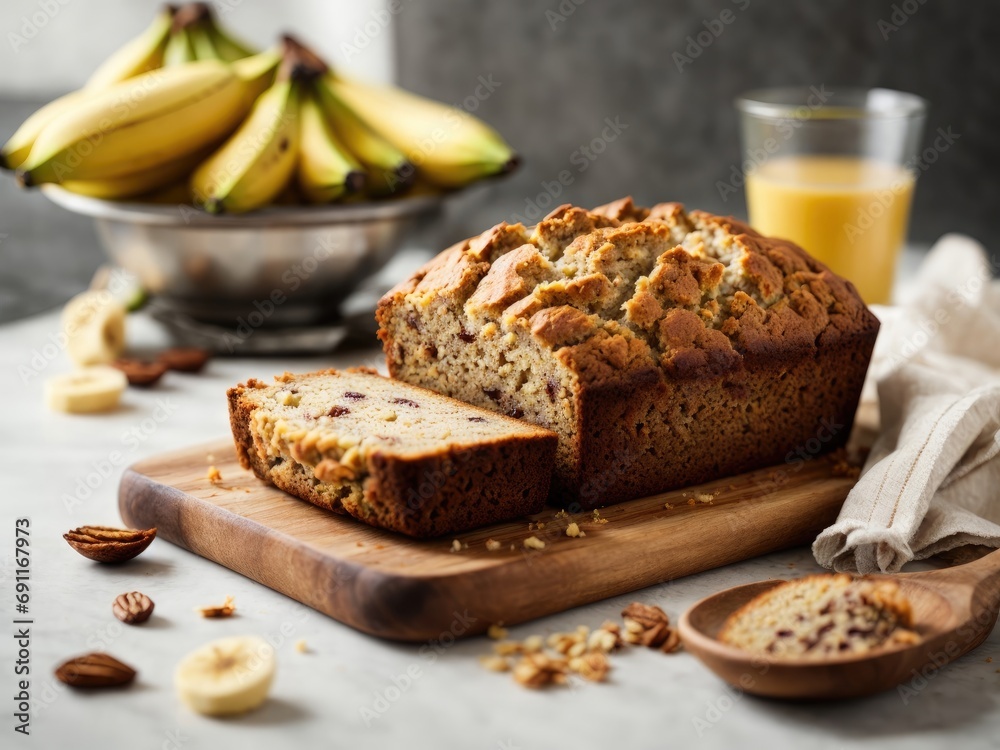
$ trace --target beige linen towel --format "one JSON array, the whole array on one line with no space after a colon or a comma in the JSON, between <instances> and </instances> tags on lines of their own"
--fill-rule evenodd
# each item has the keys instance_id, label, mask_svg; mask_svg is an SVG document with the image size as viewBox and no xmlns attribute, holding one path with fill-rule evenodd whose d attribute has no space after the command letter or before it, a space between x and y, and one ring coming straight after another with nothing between
<instances>
[{"instance_id":1,"label":"beige linen towel","mask_svg":"<svg viewBox=\"0 0 1000 750\"><path fill-rule=\"evenodd\" d=\"M878 398L881 427L859 481L847 498L836 523L819 535L812 549L818 562L827 567L864 573L898 571L905 563L966 544L1000 545L1000 283L993 281L991 263L981 245L962 235L948 235L939 240L921 266L910 301L897 309L885 308L875 311L883 322L862 400Z\"/></svg>"}]
</instances>

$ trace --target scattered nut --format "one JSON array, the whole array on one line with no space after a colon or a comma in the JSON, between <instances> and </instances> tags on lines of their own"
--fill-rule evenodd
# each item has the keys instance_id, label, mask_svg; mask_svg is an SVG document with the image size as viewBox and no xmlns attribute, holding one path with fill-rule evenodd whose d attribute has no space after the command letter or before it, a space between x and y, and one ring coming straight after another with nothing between
<instances>
[{"instance_id":1,"label":"scattered nut","mask_svg":"<svg viewBox=\"0 0 1000 750\"><path fill-rule=\"evenodd\" d=\"M223 604L216 606L210 606L197 608L201 615L206 618L219 618L230 617L235 613L236 609L233 596L227 596Z\"/></svg>"},{"instance_id":2,"label":"scattered nut","mask_svg":"<svg viewBox=\"0 0 1000 750\"><path fill-rule=\"evenodd\" d=\"M127 624L140 624L148 620L152 613L155 605L150 598L141 592L134 591L119 595L114 601L112 609L117 619Z\"/></svg>"},{"instance_id":3,"label":"scattered nut","mask_svg":"<svg viewBox=\"0 0 1000 750\"><path fill-rule=\"evenodd\" d=\"M100 688L121 686L130 683L136 677L136 671L132 668L116 659L104 653L92 653L66 661L55 670L56 677L65 684L75 688Z\"/></svg>"},{"instance_id":4,"label":"scattered nut","mask_svg":"<svg viewBox=\"0 0 1000 750\"><path fill-rule=\"evenodd\" d=\"M610 663L605 654L600 652L595 652L574 657L569 660L568 665L569 669L578 674L585 679L595 682L603 682L611 668Z\"/></svg>"},{"instance_id":5,"label":"scattered nut","mask_svg":"<svg viewBox=\"0 0 1000 750\"><path fill-rule=\"evenodd\" d=\"M502 656L496 655L481 656L479 660L481 665L488 670L498 672L504 672L509 670L510 666L508 660Z\"/></svg>"},{"instance_id":6,"label":"scattered nut","mask_svg":"<svg viewBox=\"0 0 1000 750\"><path fill-rule=\"evenodd\" d=\"M157 359L169 369L182 372L192 373L201 371L212 355L208 350L197 347L176 347L160 352Z\"/></svg>"},{"instance_id":7,"label":"scattered nut","mask_svg":"<svg viewBox=\"0 0 1000 750\"><path fill-rule=\"evenodd\" d=\"M521 644L523 653L529 654L539 652L543 649L543 639L541 635L532 635L525 639Z\"/></svg>"},{"instance_id":8,"label":"scattered nut","mask_svg":"<svg viewBox=\"0 0 1000 750\"><path fill-rule=\"evenodd\" d=\"M623 643L619 626L615 623L609 621L604 623L602 626L591 633L588 639L587 644L588 651L595 652L609 653L618 650Z\"/></svg>"},{"instance_id":9,"label":"scattered nut","mask_svg":"<svg viewBox=\"0 0 1000 750\"><path fill-rule=\"evenodd\" d=\"M119 359L112 363L113 367L121 371L126 375L129 385L143 387L148 387L158 382L168 369L166 365L161 362L148 362L136 359Z\"/></svg>"},{"instance_id":10,"label":"scattered nut","mask_svg":"<svg viewBox=\"0 0 1000 750\"><path fill-rule=\"evenodd\" d=\"M668 616L660 607L634 602L622 611L626 631L623 640L630 643L642 645L651 648L659 648L668 653L676 651L680 646L680 641L677 633L670 625Z\"/></svg>"},{"instance_id":11,"label":"scattered nut","mask_svg":"<svg viewBox=\"0 0 1000 750\"><path fill-rule=\"evenodd\" d=\"M541 653L533 653L524 656L513 668L513 674L515 681L527 687L535 689L552 685L565 685L568 666L566 660L561 658L553 658Z\"/></svg>"},{"instance_id":12,"label":"scattered nut","mask_svg":"<svg viewBox=\"0 0 1000 750\"><path fill-rule=\"evenodd\" d=\"M523 548L530 549L540 550L545 548L545 542L534 536L523 539Z\"/></svg>"},{"instance_id":13,"label":"scattered nut","mask_svg":"<svg viewBox=\"0 0 1000 750\"><path fill-rule=\"evenodd\" d=\"M102 526L83 526L68 532L62 536L78 553L92 560L104 563L119 563L133 558L145 550L156 535L156 528L144 530L133 530Z\"/></svg>"},{"instance_id":14,"label":"scattered nut","mask_svg":"<svg viewBox=\"0 0 1000 750\"><path fill-rule=\"evenodd\" d=\"M521 643L512 641L502 641L494 644L493 649L495 653L500 656L509 656L524 653L523 648Z\"/></svg>"}]
</instances>

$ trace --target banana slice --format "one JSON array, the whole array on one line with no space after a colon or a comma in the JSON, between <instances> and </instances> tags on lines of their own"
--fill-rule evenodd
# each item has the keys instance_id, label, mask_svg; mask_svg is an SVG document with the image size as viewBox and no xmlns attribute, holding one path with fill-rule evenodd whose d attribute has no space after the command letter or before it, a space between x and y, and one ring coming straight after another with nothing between
<instances>
[{"instance_id":1,"label":"banana slice","mask_svg":"<svg viewBox=\"0 0 1000 750\"><path fill-rule=\"evenodd\" d=\"M85 291L67 302L62 314L62 323L67 342L67 353L76 364L83 366L111 363L122 355L125 343L125 323L126 311L124 305L107 291Z\"/></svg>"},{"instance_id":2,"label":"banana slice","mask_svg":"<svg viewBox=\"0 0 1000 750\"><path fill-rule=\"evenodd\" d=\"M247 712L260 706L266 698L273 679L276 665L274 650L265 640L254 636L236 636L213 641L187 655L179 664L175 673L175 686L182 700L195 711L207 715L229 715Z\"/></svg>"},{"instance_id":3,"label":"banana slice","mask_svg":"<svg viewBox=\"0 0 1000 750\"><path fill-rule=\"evenodd\" d=\"M116 407L128 383L124 373L114 368L101 365L81 369L74 372L53 377L46 381L45 386L46 403L51 410L71 413L92 413L112 410Z\"/></svg>"}]
</instances>

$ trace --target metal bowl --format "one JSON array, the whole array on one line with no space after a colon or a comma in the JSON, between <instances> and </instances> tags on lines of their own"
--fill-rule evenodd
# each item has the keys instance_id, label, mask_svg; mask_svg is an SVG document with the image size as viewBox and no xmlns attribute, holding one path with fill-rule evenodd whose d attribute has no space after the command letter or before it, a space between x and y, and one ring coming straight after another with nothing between
<instances>
[{"instance_id":1,"label":"metal bowl","mask_svg":"<svg viewBox=\"0 0 1000 750\"><path fill-rule=\"evenodd\" d=\"M400 246L406 234L441 211L443 195L426 195L381 202L306 207L278 206L239 216L214 216L189 206L145 204L109 201L75 194L52 184L42 190L51 201L68 210L93 217L100 238L111 261L134 274L161 303L194 320L225 325L252 314L264 326L302 326L336 320L340 303L367 277L380 270Z\"/></svg>"}]
</instances>

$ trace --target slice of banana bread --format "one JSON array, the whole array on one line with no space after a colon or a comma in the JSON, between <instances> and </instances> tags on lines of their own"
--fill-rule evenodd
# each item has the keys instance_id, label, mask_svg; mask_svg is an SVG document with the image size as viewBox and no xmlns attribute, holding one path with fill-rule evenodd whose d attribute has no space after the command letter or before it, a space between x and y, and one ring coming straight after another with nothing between
<instances>
[{"instance_id":1,"label":"slice of banana bread","mask_svg":"<svg viewBox=\"0 0 1000 750\"><path fill-rule=\"evenodd\" d=\"M271 385L252 379L228 391L231 424L240 461L258 477L295 496L332 511L349 514L362 521L419 538L457 532L540 511L548 492L557 437L548 430L468 405L415 386L383 378L372 370L325 371L301 375L283 374Z\"/></svg>"},{"instance_id":2,"label":"slice of banana bread","mask_svg":"<svg viewBox=\"0 0 1000 750\"><path fill-rule=\"evenodd\" d=\"M381 300L376 314L391 376L552 429L559 437L553 501L586 509L774 464L795 465L846 442L879 324L851 285L788 241L764 237L740 222L667 203L646 210L625 199L591 211L565 205L531 228L502 223L475 238L451 246Z\"/></svg>"},{"instance_id":3,"label":"slice of banana bread","mask_svg":"<svg viewBox=\"0 0 1000 750\"><path fill-rule=\"evenodd\" d=\"M845 574L820 574L785 582L757 596L730 616L718 636L718 640L742 649L779 658L799 658L818 659L864 653L879 648L912 643L920 639L912 629L911 605L892 580L855 579Z\"/></svg>"}]
</instances>

